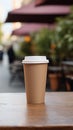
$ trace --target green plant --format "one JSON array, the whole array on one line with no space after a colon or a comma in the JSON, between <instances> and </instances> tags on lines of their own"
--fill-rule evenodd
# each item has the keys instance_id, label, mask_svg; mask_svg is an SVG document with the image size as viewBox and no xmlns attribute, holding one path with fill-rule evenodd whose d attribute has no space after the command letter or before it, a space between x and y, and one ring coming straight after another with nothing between
<instances>
[{"instance_id":1,"label":"green plant","mask_svg":"<svg viewBox=\"0 0 73 130\"><path fill-rule=\"evenodd\" d=\"M32 55L31 45L31 41L30 43L28 42L24 42L24 40L21 44L20 42L20 46L18 51L17 54L19 57L24 57L25 56Z\"/></svg>"},{"instance_id":2,"label":"green plant","mask_svg":"<svg viewBox=\"0 0 73 130\"><path fill-rule=\"evenodd\" d=\"M48 59L49 58L50 59L50 63L53 65L56 65L57 63L58 56L57 53L56 45L55 34L55 30L43 29L41 30L36 34L33 36L33 41L35 48L35 54L38 55L46 55Z\"/></svg>"},{"instance_id":3,"label":"green plant","mask_svg":"<svg viewBox=\"0 0 73 130\"><path fill-rule=\"evenodd\" d=\"M41 30L36 34L34 39L34 43L36 46L36 54L41 55L47 55L45 56L49 57L50 50L51 40L51 33L50 35L51 32L47 29L43 29Z\"/></svg>"},{"instance_id":4,"label":"green plant","mask_svg":"<svg viewBox=\"0 0 73 130\"><path fill-rule=\"evenodd\" d=\"M57 45L57 49L56 47L59 56L61 60L64 59L69 58L73 58L73 20L72 20L68 17L64 19L59 19L57 25L55 32L55 36Z\"/></svg>"}]
</instances>

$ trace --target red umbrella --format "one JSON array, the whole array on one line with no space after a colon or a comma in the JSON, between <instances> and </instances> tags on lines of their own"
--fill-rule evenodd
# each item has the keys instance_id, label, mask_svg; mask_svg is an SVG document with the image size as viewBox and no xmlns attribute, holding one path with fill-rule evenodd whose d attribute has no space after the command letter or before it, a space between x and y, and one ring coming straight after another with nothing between
<instances>
[{"instance_id":1,"label":"red umbrella","mask_svg":"<svg viewBox=\"0 0 73 130\"><path fill-rule=\"evenodd\" d=\"M18 29L12 31L12 35L20 36L29 35L30 35L30 33L36 32L43 28L48 28L48 25L46 24L25 24L23 25L22 26L22 27Z\"/></svg>"},{"instance_id":2,"label":"red umbrella","mask_svg":"<svg viewBox=\"0 0 73 130\"><path fill-rule=\"evenodd\" d=\"M6 22L27 22L30 23L28 22L39 23L53 23L55 20L55 18L61 16L65 16L69 14L70 12L70 10L69 6L47 6L35 7L35 3L34 2L29 5L25 6L24 6L18 9L12 11L8 13L8 18L7 16Z\"/></svg>"},{"instance_id":3,"label":"red umbrella","mask_svg":"<svg viewBox=\"0 0 73 130\"><path fill-rule=\"evenodd\" d=\"M73 5L73 0L35 0L35 5Z\"/></svg>"}]
</instances>

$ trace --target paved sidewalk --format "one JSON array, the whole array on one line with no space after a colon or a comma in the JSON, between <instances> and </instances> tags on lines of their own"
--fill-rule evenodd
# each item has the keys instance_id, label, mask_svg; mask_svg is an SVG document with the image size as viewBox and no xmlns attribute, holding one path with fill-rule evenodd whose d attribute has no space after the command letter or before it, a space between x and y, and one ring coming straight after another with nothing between
<instances>
[{"instance_id":1,"label":"paved sidewalk","mask_svg":"<svg viewBox=\"0 0 73 130\"><path fill-rule=\"evenodd\" d=\"M8 65L8 61L7 56L8 55L4 54L3 62L1 63L0 61L0 93L4 92L2 93L11 92L11 93L14 92L12 93L17 92L24 92L24 83L19 80L15 79L11 84L10 81L10 76L11 76L9 72Z\"/></svg>"}]
</instances>

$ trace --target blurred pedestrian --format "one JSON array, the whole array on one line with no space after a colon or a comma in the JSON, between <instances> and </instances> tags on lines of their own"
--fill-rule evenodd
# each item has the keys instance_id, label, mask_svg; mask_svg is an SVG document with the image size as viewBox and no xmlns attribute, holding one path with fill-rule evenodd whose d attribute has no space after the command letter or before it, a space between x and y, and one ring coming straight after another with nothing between
<instances>
[{"instance_id":1,"label":"blurred pedestrian","mask_svg":"<svg viewBox=\"0 0 73 130\"><path fill-rule=\"evenodd\" d=\"M16 58L13 48L12 44L11 47L10 45L7 51L9 62L9 64L12 64L15 60Z\"/></svg>"}]
</instances>

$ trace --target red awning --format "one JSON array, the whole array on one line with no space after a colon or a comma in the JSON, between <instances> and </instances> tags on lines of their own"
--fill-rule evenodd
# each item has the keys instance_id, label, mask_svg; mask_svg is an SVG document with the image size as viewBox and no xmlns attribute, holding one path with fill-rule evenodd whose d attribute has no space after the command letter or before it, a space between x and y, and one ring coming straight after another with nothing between
<instances>
[{"instance_id":1,"label":"red awning","mask_svg":"<svg viewBox=\"0 0 73 130\"><path fill-rule=\"evenodd\" d=\"M39 5L73 5L73 0L35 0L35 4L36 6Z\"/></svg>"},{"instance_id":2,"label":"red awning","mask_svg":"<svg viewBox=\"0 0 73 130\"><path fill-rule=\"evenodd\" d=\"M31 33L36 32L43 28L48 28L48 25L46 24L25 24L23 25L22 26L22 27L18 29L12 31L12 35L22 36L26 35L30 35Z\"/></svg>"},{"instance_id":3,"label":"red awning","mask_svg":"<svg viewBox=\"0 0 73 130\"><path fill-rule=\"evenodd\" d=\"M29 22L27 23L32 22L35 23L33 22L38 23L53 23L54 22L56 17L65 16L69 14L70 13L70 9L69 6L45 6L35 7L35 3L32 3L26 6L24 6L18 9L12 10L14 11L9 12L7 17L6 22Z\"/></svg>"}]
</instances>

